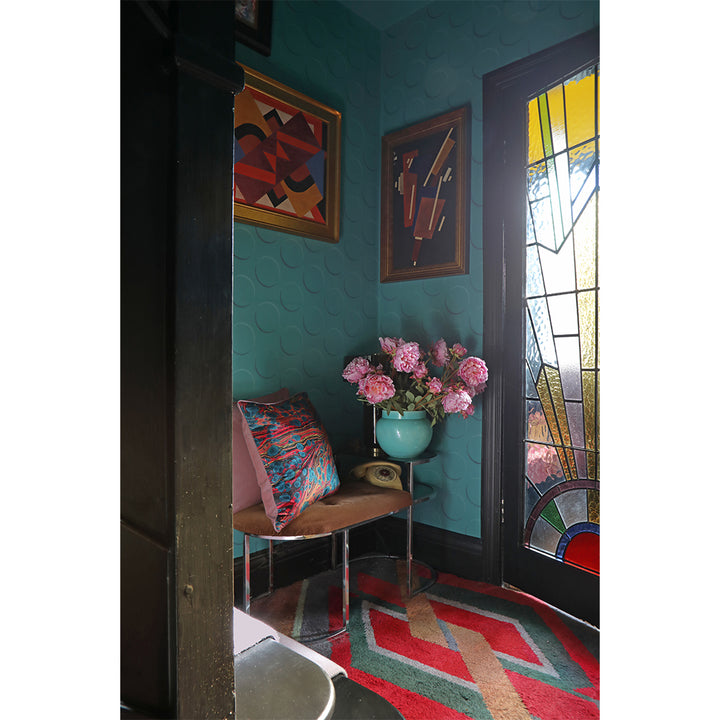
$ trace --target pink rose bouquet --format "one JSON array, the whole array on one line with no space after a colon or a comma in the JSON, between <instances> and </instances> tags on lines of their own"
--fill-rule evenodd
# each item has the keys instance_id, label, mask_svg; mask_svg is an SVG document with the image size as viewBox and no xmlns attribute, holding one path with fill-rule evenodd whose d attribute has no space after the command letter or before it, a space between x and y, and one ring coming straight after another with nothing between
<instances>
[{"instance_id":1,"label":"pink rose bouquet","mask_svg":"<svg viewBox=\"0 0 720 720\"><path fill-rule=\"evenodd\" d=\"M402 413L414 410L425 410L430 417L433 425L449 414L458 414L466 418L474 413L473 399L485 390L488 378L488 368L481 358L467 355L467 349L457 342L450 349L442 338L425 351L415 342L407 342L401 338L380 338L381 354L372 356L372 361L367 357L358 357L349 362L343 372L343 378L352 384L357 385L357 395L361 401L379 407L384 410ZM438 368L439 374L431 375L430 367Z\"/></svg>"}]
</instances>

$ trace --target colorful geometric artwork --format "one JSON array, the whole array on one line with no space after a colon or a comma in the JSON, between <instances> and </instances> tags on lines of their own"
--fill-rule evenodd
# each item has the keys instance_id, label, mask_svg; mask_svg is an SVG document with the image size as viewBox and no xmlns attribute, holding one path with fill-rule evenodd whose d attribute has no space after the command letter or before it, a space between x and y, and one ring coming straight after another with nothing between
<instances>
[{"instance_id":1,"label":"colorful geometric artwork","mask_svg":"<svg viewBox=\"0 0 720 720\"><path fill-rule=\"evenodd\" d=\"M599 542L598 287L597 261L598 245L598 97L599 75L597 65L545 91L528 102L527 211L525 303L526 312L525 513L524 545L594 574L599 574Z\"/></svg>"},{"instance_id":2,"label":"colorful geometric artwork","mask_svg":"<svg viewBox=\"0 0 720 720\"><path fill-rule=\"evenodd\" d=\"M381 282L466 273L467 255L466 227L467 195L467 108L461 108L445 115L387 135L382 140L382 193Z\"/></svg>"},{"instance_id":3,"label":"colorful geometric artwork","mask_svg":"<svg viewBox=\"0 0 720 720\"><path fill-rule=\"evenodd\" d=\"M236 219L299 234L337 242L339 229L339 114L246 68L246 87L235 99L234 201Z\"/></svg>"}]
</instances>

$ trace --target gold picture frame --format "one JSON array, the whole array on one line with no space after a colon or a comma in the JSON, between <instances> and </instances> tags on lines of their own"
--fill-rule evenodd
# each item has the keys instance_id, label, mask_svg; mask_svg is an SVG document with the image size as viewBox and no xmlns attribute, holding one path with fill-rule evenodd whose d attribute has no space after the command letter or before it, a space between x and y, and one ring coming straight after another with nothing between
<instances>
[{"instance_id":1,"label":"gold picture frame","mask_svg":"<svg viewBox=\"0 0 720 720\"><path fill-rule=\"evenodd\" d=\"M340 143L341 113L241 64L245 73L245 89L235 96L234 215L236 221L335 243L339 241L340 199Z\"/></svg>"},{"instance_id":2,"label":"gold picture frame","mask_svg":"<svg viewBox=\"0 0 720 720\"><path fill-rule=\"evenodd\" d=\"M469 153L469 106L464 106L444 114L386 135L382 138L381 183L381 237L380 282L431 278L468 273Z\"/></svg>"}]
</instances>

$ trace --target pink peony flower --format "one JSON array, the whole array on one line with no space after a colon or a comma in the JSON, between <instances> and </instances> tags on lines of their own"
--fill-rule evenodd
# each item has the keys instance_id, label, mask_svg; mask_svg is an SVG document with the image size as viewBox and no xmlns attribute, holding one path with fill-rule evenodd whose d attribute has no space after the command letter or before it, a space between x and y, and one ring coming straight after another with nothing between
<instances>
[{"instance_id":1,"label":"pink peony flower","mask_svg":"<svg viewBox=\"0 0 720 720\"><path fill-rule=\"evenodd\" d=\"M459 343L455 343L452 347L452 351L457 358L462 358L467 353L467 349Z\"/></svg>"},{"instance_id":2,"label":"pink peony flower","mask_svg":"<svg viewBox=\"0 0 720 720\"><path fill-rule=\"evenodd\" d=\"M369 361L365 358L359 357L354 359L347 365L342 374L344 379L354 384L358 382L370 372L371 367Z\"/></svg>"},{"instance_id":3,"label":"pink peony flower","mask_svg":"<svg viewBox=\"0 0 720 720\"><path fill-rule=\"evenodd\" d=\"M388 354L393 355L398 346L405 342L400 338L394 338L390 337L384 338L379 338L381 349L384 352Z\"/></svg>"},{"instance_id":4,"label":"pink peony flower","mask_svg":"<svg viewBox=\"0 0 720 720\"><path fill-rule=\"evenodd\" d=\"M428 383L428 390L434 394L439 394L442 390L442 381L438 378L432 378Z\"/></svg>"},{"instance_id":5,"label":"pink peony flower","mask_svg":"<svg viewBox=\"0 0 720 720\"><path fill-rule=\"evenodd\" d=\"M370 403L374 405L387 399L392 398L395 393L395 388L392 379L387 376L374 373L370 373L364 377L359 381L357 394L365 398Z\"/></svg>"},{"instance_id":6,"label":"pink peony flower","mask_svg":"<svg viewBox=\"0 0 720 720\"><path fill-rule=\"evenodd\" d=\"M471 356L463 360L460 364L458 370L459 375L466 384L473 387L487 381L488 377L488 370L484 361L479 358Z\"/></svg>"},{"instance_id":7,"label":"pink peony flower","mask_svg":"<svg viewBox=\"0 0 720 720\"><path fill-rule=\"evenodd\" d=\"M413 372L420 359L420 349L418 343L414 342L408 342L397 347L393 361L393 366L397 371L404 372Z\"/></svg>"},{"instance_id":8,"label":"pink peony flower","mask_svg":"<svg viewBox=\"0 0 720 720\"><path fill-rule=\"evenodd\" d=\"M472 399L467 392L460 390L451 390L442 400L443 407L446 413L453 413L467 411L472 403Z\"/></svg>"},{"instance_id":9,"label":"pink peony flower","mask_svg":"<svg viewBox=\"0 0 720 720\"><path fill-rule=\"evenodd\" d=\"M430 352L430 358L433 363L434 364L439 367L443 367L446 365L450 358L445 340L442 338L432 345Z\"/></svg>"},{"instance_id":10,"label":"pink peony flower","mask_svg":"<svg viewBox=\"0 0 720 720\"><path fill-rule=\"evenodd\" d=\"M417 380L419 380L426 376L428 372L427 368L424 362L419 362L415 367L412 372L412 376Z\"/></svg>"}]
</instances>

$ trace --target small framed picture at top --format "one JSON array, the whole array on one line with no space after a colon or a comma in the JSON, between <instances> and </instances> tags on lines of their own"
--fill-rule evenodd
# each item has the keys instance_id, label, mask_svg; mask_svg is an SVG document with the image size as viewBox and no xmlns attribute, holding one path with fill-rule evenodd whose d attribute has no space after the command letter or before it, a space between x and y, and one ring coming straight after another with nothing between
<instances>
[{"instance_id":1,"label":"small framed picture at top","mask_svg":"<svg viewBox=\"0 0 720 720\"><path fill-rule=\"evenodd\" d=\"M239 42L266 56L271 55L271 41L273 0L235 0L235 36Z\"/></svg>"},{"instance_id":2,"label":"small framed picture at top","mask_svg":"<svg viewBox=\"0 0 720 720\"><path fill-rule=\"evenodd\" d=\"M382 138L381 183L381 239L380 282L431 278L468 273L469 151L468 105L386 135Z\"/></svg>"}]
</instances>

